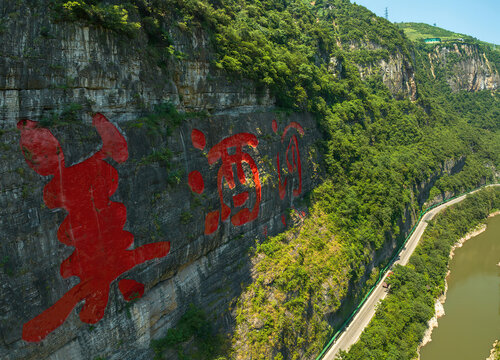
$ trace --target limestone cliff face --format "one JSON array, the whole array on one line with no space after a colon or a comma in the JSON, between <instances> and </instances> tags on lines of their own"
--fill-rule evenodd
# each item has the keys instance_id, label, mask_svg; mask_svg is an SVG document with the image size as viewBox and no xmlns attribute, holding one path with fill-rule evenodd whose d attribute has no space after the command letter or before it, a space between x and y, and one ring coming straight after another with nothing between
<instances>
[{"instance_id":1,"label":"limestone cliff face","mask_svg":"<svg viewBox=\"0 0 500 360\"><path fill-rule=\"evenodd\" d=\"M437 45L428 55L431 69L433 77L443 76L453 92L461 90L469 91L492 90L497 90L499 85L500 79L498 70L493 62L490 62L485 53L480 50L476 45L464 44Z\"/></svg>"},{"instance_id":2,"label":"limestone cliff face","mask_svg":"<svg viewBox=\"0 0 500 360\"><path fill-rule=\"evenodd\" d=\"M363 80L372 75L380 75L383 82L394 96L400 96L409 98L415 101L418 95L415 77L415 71L411 59L406 56L401 52L390 53L386 50L386 54L380 58L380 56L374 56L378 59L368 63L358 63L357 65L360 75ZM361 51L368 51L368 54L364 54L363 57L369 58L371 53L377 53L385 50L382 46L372 41L365 42L352 42L347 46L342 46L354 53ZM340 74L342 69L341 65L337 59L333 58L330 61L330 70L335 73Z\"/></svg>"},{"instance_id":3,"label":"limestone cliff face","mask_svg":"<svg viewBox=\"0 0 500 360\"><path fill-rule=\"evenodd\" d=\"M477 45L467 44L460 44L437 45L432 52L427 53L428 61L426 67L434 79L441 78L448 84L454 93L461 90L474 91L488 90L493 91L498 89L500 81L499 71L493 62L488 59L486 53L482 52ZM414 101L418 96L418 90L415 78L415 71L412 59L399 52L386 55L382 58L371 62L357 65L361 78L365 79L373 75L380 75L384 83L394 96L407 97ZM343 47L355 53L361 50L369 54L364 57L369 57L371 53L383 51L383 47L373 42L366 42L360 43L356 42ZM340 76L342 69L342 63L337 59L333 57L330 62L330 71Z\"/></svg>"},{"instance_id":4,"label":"limestone cliff face","mask_svg":"<svg viewBox=\"0 0 500 360\"><path fill-rule=\"evenodd\" d=\"M383 83L388 87L392 94L397 95L401 95L408 97L412 100L416 100L417 96L417 88L415 80L415 73L411 61L401 54L400 53L389 56L388 60L383 59L375 66L360 67L360 73L362 78L377 72L382 75Z\"/></svg>"},{"instance_id":5,"label":"limestone cliff face","mask_svg":"<svg viewBox=\"0 0 500 360\"><path fill-rule=\"evenodd\" d=\"M37 21L31 21L35 10L25 7L3 25L1 50L0 75L2 128L13 126L16 120L23 117L41 118L51 110L60 108L72 102L78 102L88 111L99 111L105 113L118 122L137 118L144 110L143 105L169 101L179 106L179 109L192 111L209 110L213 112L224 111L237 107L244 111L268 108L274 104L267 94L258 94L250 82L230 81L222 72L210 67L211 55L208 49L206 33L187 34L172 30L175 49L189 56L184 60L178 62L173 57L167 62L157 65L142 44L147 40L143 38L132 40L116 36L112 32L67 24L54 25L50 20L41 18Z\"/></svg>"},{"instance_id":6,"label":"limestone cliff face","mask_svg":"<svg viewBox=\"0 0 500 360\"><path fill-rule=\"evenodd\" d=\"M242 284L251 278L247 249L256 242L285 230L288 220L286 213L317 181L315 142L320 136L314 120L307 114L285 114L274 111L273 100L265 93L259 93L250 81L230 79L211 65L212 55L205 33L187 34L171 29L174 48L186 56L181 61L173 57L160 65L147 55L143 39L130 40L101 29L82 27L75 24L53 24L43 8L22 6L22 10L5 1L0 7L0 14L4 20L0 37L0 284L0 359L93 359L99 356L122 360L151 359L150 340L163 336L178 320L192 301L202 307L219 327L230 327L233 320L228 307L240 293ZM63 322L41 342L28 342L22 339L22 326L53 305L80 282L77 277L62 278L60 265L75 249L58 241L58 229L67 215L66 211L56 207L51 210L43 200L43 188L52 178L37 174L27 163L19 145L20 135L15 125L22 119L40 121L61 113L70 114L67 120L50 124L49 129L61 144L67 167L84 162L101 148L102 142L91 123L93 113L102 113L113 123L128 143L129 159L123 163L107 160L118 172L118 188L111 201L124 204L127 211L124 229L134 235L133 248L162 241L171 241L169 255L140 263L117 279L132 279L145 285L144 297L128 302L124 300L116 281L111 282L108 302L102 319L91 325L80 321L81 301ZM227 179L217 180L223 162L221 158L209 165L209 150L222 141L243 133L255 138L258 143L240 145L241 151L254 161L258 173L257 178L249 160L242 163L247 182L238 184L237 163L230 164L237 186L233 189L228 188ZM205 111L205 115L195 113L169 134L163 125L150 124L142 117L151 112L152 104L174 103L179 111ZM208 214L221 209L222 202L230 207L230 215L220 223L218 217L215 231L207 235L205 223ZM231 220L240 209L253 207L259 212L255 218L236 226ZM203 179L204 189L197 195L188 185L189 176L196 170ZM192 139L193 129L204 135L206 145ZM116 261L113 252L96 247L95 252L108 251L109 263ZM226 149L229 156L240 150L234 145ZM246 191L247 199L235 196ZM278 153L282 161L278 171ZM260 198L256 178L261 185Z\"/></svg>"}]
</instances>

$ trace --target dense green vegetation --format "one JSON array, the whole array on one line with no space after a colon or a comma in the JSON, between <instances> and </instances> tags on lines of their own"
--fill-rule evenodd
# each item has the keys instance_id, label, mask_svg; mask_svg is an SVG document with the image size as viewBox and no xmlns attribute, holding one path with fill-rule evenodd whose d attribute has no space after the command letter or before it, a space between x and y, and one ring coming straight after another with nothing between
<instances>
[{"instance_id":1,"label":"dense green vegetation","mask_svg":"<svg viewBox=\"0 0 500 360\"><path fill-rule=\"evenodd\" d=\"M140 23L129 21L129 15L126 6L106 4L100 1L93 0L77 1L53 0L52 5L55 15L55 21L82 21L86 23L104 27L111 30L131 36L140 28Z\"/></svg>"},{"instance_id":2,"label":"dense green vegetation","mask_svg":"<svg viewBox=\"0 0 500 360\"><path fill-rule=\"evenodd\" d=\"M202 360L215 358L223 349L225 342L220 335L216 335L205 313L200 309L191 304L188 309L179 322L175 327L168 330L167 334L164 338L157 340L152 340L151 345L155 353L155 359L163 359L163 354L166 349L175 349L180 360L186 360L190 359L197 360Z\"/></svg>"},{"instance_id":3,"label":"dense green vegetation","mask_svg":"<svg viewBox=\"0 0 500 360\"><path fill-rule=\"evenodd\" d=\"M479 192L468 196L464 201L449 208L437 215L435 219L431 221L407 266L396 266L393 274L388 281L391 286L389 295L382 301L372 321L361 336L359 341L350 349L349 353L343 353L341 358L345 360L377 359L384 360L410 360L416 357L417 348L427 327L427 322L434 314L434 301L444 292L444 283L449 260L449 255L452 245L465 235L469 231L478 225L484 222L490 212L500 207L500 189L485 189Z\"/></svg>"},{"instance_id":4,"label":"dense green vegetation","mask_svg":"<svg viewBox=\"0 0 500 360\"><path fill-rule=\"evenodd\" d=\"M324 181L310 196L310 215L301 226L257 245L253 255L255 279L240 298L237 308L237 327L234 337L234 357L244 359L296 359L317 354L333 331L330 325L331 317L340 307L350 289L354 301L358 300L374 280L380 261L373 263L374 253L380 253L387 241L402 241L401 226L409 228L405 214L414 217L423 204L417 200L418 191L415 185L437 180L432 196L448 191L459 192L495 178L492 168L500 168L500 133L498 96L490 93L452 93L446 80L455 59L442 67L435 67L436 78L431 74L428 53L433 47L413 45L396 26L348 0L315 1L291 0L132 0L117 6L105 1L81 0L76 2L55 1L53 9L56 21L78 21L112 30L121 35L147 38L147 50L158 62L181 61L183 54L176 53L172 46L171 34L202 30L210 35L214 55L213 66L225 70L231 80L251 79L264 94L267 88L276 99L276 105L289 110L309 111L316 117L324 137L318 145L324 160L322 165ZM400 58L402 68L415 73L417 93L410 94L405 90L393 94L384 83L379 61ZM441 176L442 165L448 160L463 168L458 174ZM151 160L168 160L169 153L153 154ZM369 66L375 69L362 79L359 70ZM488 52L491 63L498 68L499 59ZM142 124L156 128L155 118Z\"/></svg>"}]
</instances>

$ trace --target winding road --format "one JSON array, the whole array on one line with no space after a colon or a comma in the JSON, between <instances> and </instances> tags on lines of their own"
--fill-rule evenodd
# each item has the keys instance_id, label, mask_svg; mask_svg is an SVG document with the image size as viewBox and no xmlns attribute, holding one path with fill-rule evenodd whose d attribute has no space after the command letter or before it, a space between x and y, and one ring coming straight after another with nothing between
<instances>
[{"instance_id":1,"label":"winding road","mask_svg":"<svg viewBox=\"0 0 500 360\"><path fill-rule=\"evenodd\" d=\"M348 350L359 338L365 328L374 316L378 302L386 297L388 291L382 285L389 272L389 269L384 275L382 279L367 299L364 304L349 324L340 335L321 359L326 360L334 360L340 350ZM468 194L465 194L436 207L428 211L422 218L416 227L412 235L408 240L405 246L400 252L394 264L406 265L409 259L416 247L430 220L438 213L442 210L465 199ZM500 184L492 184L485 187L496 186L500 186ZM469 193L471 194L484 188L484 187Z\"/></svg>"}]
</instances>

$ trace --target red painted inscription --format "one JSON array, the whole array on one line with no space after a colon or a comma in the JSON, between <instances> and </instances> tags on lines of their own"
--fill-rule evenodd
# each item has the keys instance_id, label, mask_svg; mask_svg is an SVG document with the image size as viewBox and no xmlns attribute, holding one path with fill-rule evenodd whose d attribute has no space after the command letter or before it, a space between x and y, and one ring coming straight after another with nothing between
<instances>
[{"instance_id":1,"label":"red painted inscription","mask_svg":"<svg viewBox=\"0 0 500 360\"><path fill-rule=\"evenodd\" d=\"M240 226L256 219L258 215L261 198L261 187L257 165L251 156L247 153L243 151L243 146L249 146L254 148L258 145L258 141L255 135L248 133L240 133L227 137L210 149L207 155L208 162L211 166L221 159L222 164L218 172L217 183L220 201L221 210L216 210L207 214L205 220L205 234L211 234L217 230L220 222L228 219L231 214L231 207L223 201L223 191L224 183L226 183L230 189L234 189L236 185L235 178L233 171L233 164L236 168L236 176L240 184L247 184L247 179L243 167L243 162L248 165L252 173L252 179L255 186L256 198L254 205L252 209L246 208L241 209L231 216L231 223L235 226ZM243 207L248 201L250 197L248 190L232 196L234 207ZM202 193L197 191L201 186L197 183L203 183L201 176L196 175L197 171L192 171L188 177L188 182L193 192ZM194 129L192 132L192 141L194 148L203 149L205 136L201 131ZM199 144L203 142L203 147Z\"/></svg>"},{"instance_id":2,"label":"red painted inscription","mask_svg":"<svg viewBox=\"0 0 500 360\"><path fill-rule=\"evenodd\" d=\"M277 154L277 164L279 192L280 198L283 200L286 194L287 183L289 176L296 172L297 173L298 181L297 187L293 189L292 194L296 197L300 195L302 191L302 174L300 153L297 135L296 134L290 135L290 131L294 130L301 135L305 133L301 125L295 121L286 126L281 137L281 142L284 146L285 140L289 137L288 145L286 149L285 157L287 170L288 170L288 177L282 176L282 172L280 160L280 153ZM275 133L277 132L277 124L275 119L272 123L272 128Z\"/></svg>"},{"instance_id":3,"label":"red painted inscription","mask_svg":"<svg viewBox=\"0 0 500 360\"><path fill-rule=\"evenodd\" d=\"M58 141L48 129L39 127L37 123L29 120L23 120L18 123L18 127L21 131L20 145L26 161L31 168L41 175L46 176L53 175L52 180L45 186L43 198L48 208L64 208L68 214L59 228L57 236L60 242L75 248L74 252L61 263L60 272L63 278L74 276L80 277L80 282L68 291L65 295L49 308L23 326L23 339L30 342L40 341L63 323L74 308L81 301L85 301L79 315L82 322L88 323L96 323L103 317L108 300L111 283L120 276L137 265L152 259L164 257L170 252L170 242L161 242L149 244L133 249L128 249L133 245L134 237L132 233L122 230L126 220L126 209L124 204L109 200L118 188L118 171L104 160L110 158L121 164L128 159L128 149L126 140L115 127L102 114L96 114L93 119L93 124L102 139L102 149L81 163L66 168L63 151ZM144 285L132 279L121 279L118 284L119 289L127 302L144 294Z\"/></svg>"}]
</instances>

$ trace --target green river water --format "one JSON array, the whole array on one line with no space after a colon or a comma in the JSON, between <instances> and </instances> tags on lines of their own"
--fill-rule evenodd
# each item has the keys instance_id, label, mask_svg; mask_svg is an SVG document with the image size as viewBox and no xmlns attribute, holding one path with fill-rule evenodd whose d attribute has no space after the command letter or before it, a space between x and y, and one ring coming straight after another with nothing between
<instances>
[{"instance_id":1,"label":"green river water","mask_svg":"<svg viewBox=\"0 0 500 360\"><path fill-rule=\"evenodd\" d=\"M487 220L487 230L479 235L467 241L462 247L455 250L455 255L450 264L450 274L448 278L448 289L446 301L444 305L445 315L438 320L438 327L432 332L432 341L421 349L421 360L485 360L488 356L494 340L500 340L500 269L497 265L500 261L500 214Z\"/></svg>"}]
</instances>

